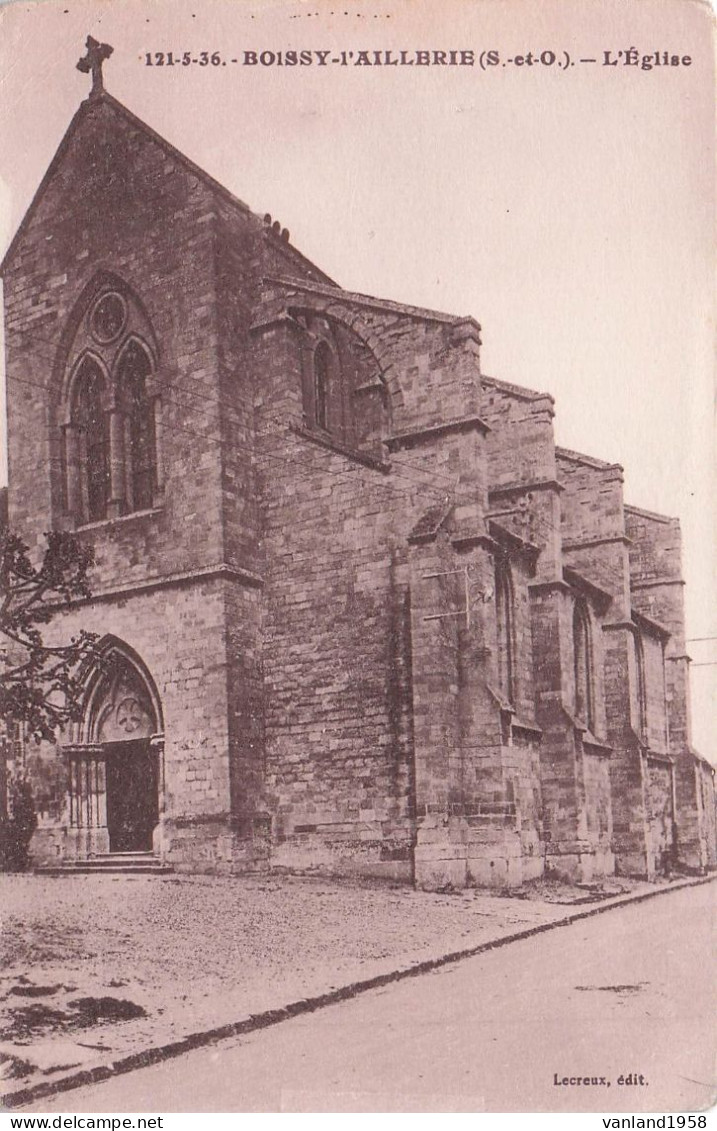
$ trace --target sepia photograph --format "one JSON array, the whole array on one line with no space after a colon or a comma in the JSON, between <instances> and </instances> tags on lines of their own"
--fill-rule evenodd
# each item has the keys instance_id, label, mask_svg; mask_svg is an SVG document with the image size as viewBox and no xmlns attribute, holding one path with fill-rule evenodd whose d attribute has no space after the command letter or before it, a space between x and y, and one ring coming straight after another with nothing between
<instances>
[{"instance_id":1,"label":"sepia photograph","mask_svg":"<svg viewBox=\"0 0 717 1131\"><path fill-rule=\"evenodd\" d=\"M715 146L714 17L709 3L694 0L7 0L0 2L0 1062L0 1107L10 1126L175 1128L180 1113L516 1113L525 1127L545 1113L603 1116L603 1126L704 1128L717 1094L715 899L717 871L717 529L714 398ZM17 1121L25 1113L86 1115L84 1123Z\"/></svg>"}]
</instances>

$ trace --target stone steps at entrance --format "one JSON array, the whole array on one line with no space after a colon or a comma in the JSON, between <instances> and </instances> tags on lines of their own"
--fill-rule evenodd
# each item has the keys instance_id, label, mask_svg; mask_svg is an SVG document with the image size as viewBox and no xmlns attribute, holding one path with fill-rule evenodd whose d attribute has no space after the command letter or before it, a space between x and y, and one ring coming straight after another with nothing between
<instances>
[{"instance_id":1,"label":"stone steps at entrance","mask_svg":"<svg viewBox=\"0 0 717 1131\"><path fill-rule=\"evenodd\" d=\"M80 860L68 861L55 865L44 865L37 868L37 872L46 875L85 874L136 875L166 875L172 871L170 866L163 863L151 852L118 852L99 855Z\"/></svg>"}]
</instances>

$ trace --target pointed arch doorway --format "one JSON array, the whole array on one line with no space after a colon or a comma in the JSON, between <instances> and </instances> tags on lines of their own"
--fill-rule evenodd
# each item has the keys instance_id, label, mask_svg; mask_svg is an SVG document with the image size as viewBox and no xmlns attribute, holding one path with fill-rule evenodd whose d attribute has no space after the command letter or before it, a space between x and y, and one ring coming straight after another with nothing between
<instances>
[{"instance_id":1,"label":"pointed arch doorway","mask_svg":"<svg viewBox=\"0 0 717 1131\"><path fill-rule=\"evenodd\" d=\"M148 738L110 744L106 750L107 827L110 852L151 852L153 845L153 834L159 818L158 777L156 761Z\"/></svg>"},{"instance_id":2,"label":"pointed arch doorway","mask_svg":"<svg viewBox=\"0 0 717 1131\"><path fill-rule=\"evenodd\" d=\"M77 856L107 853L145 853L153 850L162 807L163 728L160 704L153 682L139 659L118 642L104 646L101 666L91 676L83 720L77 742L65 748L69 763L69 823Z\"/></svg>"}]
</instances>

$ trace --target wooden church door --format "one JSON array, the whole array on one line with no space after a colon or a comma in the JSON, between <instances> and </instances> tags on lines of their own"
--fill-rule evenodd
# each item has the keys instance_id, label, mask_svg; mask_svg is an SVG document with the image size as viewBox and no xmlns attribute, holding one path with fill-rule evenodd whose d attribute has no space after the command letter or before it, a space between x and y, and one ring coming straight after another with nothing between
<instances>
[{"instance_id":1,"label":"wooden church door","mask_svg":"<svg viewBox=\"0 0 717 1131\"><path fill-rule=\"evenodd\" d=\"M151 851L153 831L158 821L158 769L156 755L147 739L109 744L106 750L107 823L110 852L136 852Z\"/></svg>"}]
</instances>

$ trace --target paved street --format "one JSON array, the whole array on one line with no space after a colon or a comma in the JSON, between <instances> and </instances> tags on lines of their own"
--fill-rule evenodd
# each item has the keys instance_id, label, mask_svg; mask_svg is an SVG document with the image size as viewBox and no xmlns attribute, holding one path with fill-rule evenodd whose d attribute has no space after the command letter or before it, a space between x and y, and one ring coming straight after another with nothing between
<instances>
[{"instance_id":1,"label":"paved street","mask_svg":"<svg viewBox=\"0 0 717 1131\"><path fill-rule=\"evenodd\" d=\"M706 1108L710 1101L715 1046L714 883L673 892L540 935L253 1034L94 1086L38 1102L32 1110L72 1112L289 1111L452 1111L509 1110L684 1111ZM554 1083L586 1076L606 1078L610 1086ZM619 1085L619 1078L631 1075L644 1083Z\"/></svg>"}]
</instances>

